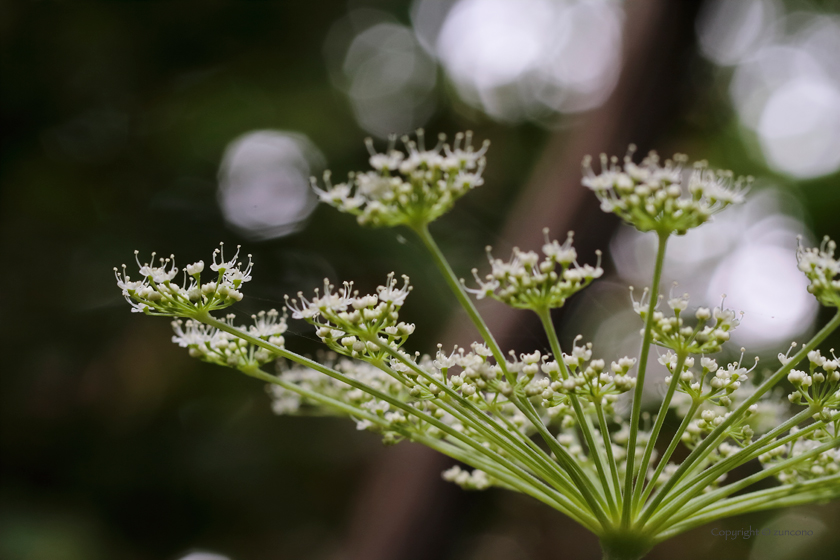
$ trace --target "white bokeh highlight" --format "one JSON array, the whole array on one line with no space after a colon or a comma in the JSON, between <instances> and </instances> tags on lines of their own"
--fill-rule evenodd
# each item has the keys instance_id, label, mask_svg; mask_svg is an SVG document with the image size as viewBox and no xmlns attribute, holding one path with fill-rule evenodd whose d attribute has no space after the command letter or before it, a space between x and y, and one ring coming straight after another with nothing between
<instances>
[{"instance_id":1,"label":"white bokeh highlight","mask_svg":"<svg viewBox=\"0 0 840 560\"><path fill-rule=\"evenodd\" d=\"M433 93L437 80L437 63L421 45L411 28L397 22L389 14L369 9L359 9L353 11L333 26L325 43L325 52L333 84L347 95L357 122L361 128L373 135L382 138L395 134L407 133L424 124L433 113L436 105Z\"/></svg>"},{"instance_id":2,"label":"white bokeh highlight","mask_svg":"<svg viewBox=\"0 0 840 560\"><path fill-rule=\"evenodd\" d=\"M227 556L210 552L192 552L178 559L181 560L232 560Z\"/></svg>"},{"instance_id":3,"label":"white bokeh highlight","mask_svg":"<svg viewBox=\"0 0 840 560\"><path fill-rule=\"evenodd\" d=\"M717 64L724 66L736 65L751 56L759 47L773 40L775 22L783 9L778 2L771 0L713 0L705 3L697 20L698 40L699 47L705 56Z\"/></svg>"},{"instance_id":4,"label":"white bokeh highlight","mask_svg":"<svg viewBox=\"0 0 840 560\"><path fill-rule=\"evenodd\" d=\"M556 113L573 113L597 107L605 101L616 84L620 63L623 13L619 3L602 0L520 0L516 2L505 0L460 0L451 5L437 0L417 0L412 11L416 34L422 44L436 55L461 98L469 104L502 121L539 120Z\"/></svg>"},{"instance_id":5,"label":"white bokeh highlight","mask_svg":"<svg viewBox=\"0 0 840 560\"><path fill-rule=\"evenodd\" d=\"M258 130L243 135L235 139L226 148L219 171L218 201L226 222L244 235L253 239L264 239L282 236L298 230L317 204L317 200L310 187L309 178L324 167L324 157L306 136L292 132L269 130Z\"/></svg>"},{"instance_id":6,"label":"white bokeh highlight","mask_svg":"<svg viewBox=\"0 0 840 560\"><path fill-rule=\"evenodd\" d=\"M808 179L833 173L840 169L840 16L801 12L785 14L782 4L769 0L745 0L741 2L719 0L709 4L699 19L698 40L704 55L718 65L735 67L729 91L732 102L744 127L756 141L761 154L770 168L798 179Z\"/></svg>"}]
</instances>

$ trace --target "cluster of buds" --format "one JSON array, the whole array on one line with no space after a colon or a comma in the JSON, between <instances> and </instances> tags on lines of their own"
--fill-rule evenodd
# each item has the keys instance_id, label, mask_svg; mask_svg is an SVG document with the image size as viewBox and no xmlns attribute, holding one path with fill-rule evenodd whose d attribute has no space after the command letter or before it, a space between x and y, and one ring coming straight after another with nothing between
<instances>
[{"instance_id":1,"label":"cluster of buds","mask_svg":"<svg viewBox=\"0 0 840 560\"><path fill-rule=\"evenodd\" d=\"M833 359L828 359L820 354L820 350L813 350L807 354L809 362L809 372L794 369L788 374L788 378L795 390L789 394L789 401L794 404L803 404L803 401L816 410L818 410L821 417L830 418L834 408L840 406L840 360L832 353Z\"/></svg>"},{"instance_id":2,"label":"cluster of buds","mask_svg":"<svg viewBox=\"0 0 840 560\"><path fill-rule=\"evenodd\" d=\"M798 248L797 253L798 267L805 274L809 281L808 291L814 295L823 305L840 308L840 262L834 256L836 243L825 236L819 248Z\"/></svg>"},{"instance_id":3,"label":"cluster of buds","mask_svg":"<svg viewBox=\"0 0 840 560\"><path fill-rule=\"evenodd\" d=\"M483 471L476 469L470 472L456 465L441 473L443 480L454 483L465 490L485 490L493 485L491 478Z\"/></svg>"},{"instance_id":4,"label":"cluster of buds","mask_svg":"<svg viewBox=\"0 0 840 560\"><path fill-rule=\"evenodd\" d=\"M651 331L654 344L679 352L685 352L691 354L704 354L720 352L723 343L729 341L732 331L741 323L735 311L724 308L724 303L712 310L705 307L699 307L695 313L696 322L694 326L686 325L683 314L689 303L688 294L678 297L670 297L667 303L673 312L673 316L666 316L662 311L654 310ZM638 302L633 298L633 288L631 287L631 297L634 311L640 316L643 321L647 319L648 307L647 298L649 294L647 288Z\"/></svg>"},{"instance_id":5,"label":"cluster of buds","mask_svg":"<svg viewBox=\"0 0 840 560\"><path fill-rule=\"evenodd\" d=\"M701 410L698 418L690 423L681 437L684 444L692 449L701 442L703 438L724 422L730 415L732 411L722 410L718 407L709 407ZM726 429L726 435L742 445L746 445L751 442L756 432L752 425L751 419L760 413L758 404L753 404Z\"/></svg>"},{"instance_id":6,"label":"cluster of buds","mask_svg":"<svg viewBox=\"0 0 840 560\"><path fill-rule=\"evenodd\" d=\"M549 377L541 379L541 384L545 387L540 395L542 399L542 405L548 407L556 407L565 403L570 395L575 395L584 400L598 404L611 414L619 395L633 389L636 384L636 378L629 375L629 371L636 363L636 359L625 357L612 362L608 372L603 359L592 359L592 343L578 346L577 342L582 339L580 335L574 339L571 353L562 355L563 364L553 361L545 361L540 368Z\"/></svg>"},{"instance_id":7,"label":"cluster of buds","mask_svg":"<svg viewBox=\"0 0 840 560\"><path fill-rule=\"evenodd\" d=\"M505 360L505 369L513 378L512 384L508 379L499 365L490 361L491 351L483 344L473 343L471 353L459 348L448 356L439 351L433 363L437 377L448 382L449 386L481 408L493 412L496 416L504 417L507 424L513 426L525 435L531 435L534 428L512 401L514 395L534 400L537 405L541 394L547 385L548 379L540 374L540 365L548 358L537 351L517 355L511 350L510 358ZM440 388L434 385L430 387L434 396L439 395ZM459 367L461 371L454 375L452 367ZM569 415L573 417L573 411L567 411Z\"/></svg>"},{"instance_id":8,"label":"cluster of buds","mask_svg":"<svg viewBox=\"0 0 840 560\"><path fill-rule=\"evenodd\" d=\"M443 386L448 386L479 407L505 419L505 423L530 436L534 428L512 401L514 395L530 399L538 406L551 407L544 411L553 422L568 428L575 426L574 411L564 403L553 405L544 399L543 395L552 382L543 373L547 364L556 363L548 361L549 356L536 351L517 355L511 351L510 358L505 360L505 370L514 378L511 384L500 366L492 361L490 350L483 344L473 343L469 352L457 347L451 354L444 353L440 346L434 359L427 366L434 380L422 386L418 383L411 387L410 393L414 398L429 399L443 397ZM418 381L417 373L391 366L397 369L411 381Z\"/></svg>"},{"instance_id":9,"label":"cluster of buds","mask_svg":"<svg viewBox=\"0 0 840 560\"><path fill-rule=\"evenodd\" d=\"M484 344L473 343L471 352L465 352L463 348L457 348L448 355L444 354L439 346L433 365L437 374L463 396L477 402L485 400L485 394L501 394L508 398L513 392L513 388L505 381L502 369L497 365L487 360L492 354ZM431 389L434 395L440 388L433 385ZM452 368L460 368L460 373L452 374Z\"/></svg>"},{"instance_id":10,"label":"cluster of buds","mask_svg":"<svg viewBox=\"0 0 840 560\"><path fill-rule=\"evenodd\" d=\"M755 363L752 368L748 369L742 365L744 349L742 348L742 356L738 362L731 362L724 368L719 366L715 359L703 356L700 360L701 372L692 371L697 361L692 356L686 357L683 361L681 371L676 371L679 361L677 355L669 351L659 358L659 362L667 368L670 375L666 377L665 382L670 383L674 374L680 378L676 389L686 394L695 402L699 403L706 402L725 408L731 408L733 404L733 395L748 378L748 374L754 370L758 363L758 357L755 358Z\"/></svg>"},{"instance_id":11,"label":"cluster of buds","mask_svg":"<svg viewBox=\"0 0 840 560\"><path fill-rule=\"evenodd\" d=\"M190 319L185 322L179 319L172 322L174 333L172 341L181 347L188 348L190 356L209 362L238 369L246 369L256 367L274 360L274 355L266 349L258 347L238 337L226 332ZM281 348L285 342L283 335L287 329L286 320L274 309L267 312L263 311L252 317L253 325L238 328ZM235 316L231 314L224 319L232 327Z\"/></svg>"},{"instance_id":12,"label":"cluster of buds","mask_svg":"<svg viewBox=\"0 0 840 560\"><path fill-rule=\"evenodd\" d=\"M786 468L776 473L776 477L784 484L795 484L840 473L840 446L813 455L800 461L795 461ZM830 427L825 427L807 433L791 442L774 448L759 456L762 467L769 468L783 461L793 459L807 453L832 440L837 441L836 430ZM791 428L791 435L799 432L798 428Z\"/></svg>"},{"instance_id":13,"label":"cluster of buds","mask_svg":"<svg viewBox=\"0 0 840 560\"><path fill-rule=\"evenodd\" d=\"M664 381L669 384L675 375L679 376L677 391L697 405L698 415L687 427L681 438L687 446L693 448L708 434L725 421L731 412L744 397L738 394L738 390L745 386L741 393L754 391L754 386L750 383L748 374L756 368L759 361L757 357L752 368L748 369L742 365L745 350L741 348L741 359L737 362L732 362L721 368L715 360L704 356L700 360L701 371L692 371L696 363L694 357L685 357L680 371L676 371L679 361L677 356L670 352L659 358L659 362L666 366L670 374ZM763 419L777 416L775 408L771 406L769 411L763 410L757 402L752 405L733 423L727 429L727 435L738 442L747 443L751 441L757 430L763 431L767 428ZM673 403L680 415L684 416L687 412L681 409L679 399L674 399ZM770 401L762 401L763 405Z\"/></svg>"},{"instance_id":14,"label":"cluster of buds","mask_svg":"<svg viewBox=\"0 0 840 560\"><path fill-rule=\"evenodd\" d=\"M134 252L141 279L134 281L128 276L126 264L122 264L121 271L114 267L117 284L126 300L131 306L133 312L175 317L190 317L196 314L225 308L242 299L243 295L240 290L243 283L250 281L253 264L249 254L247 267L238 261L239 255L239 246L231 259L225 260L223 243L213 254L213 263L209 268L216 273L216 278L209 282L201 284L201 275L205 266L202 260L186 266L183 270L183 280L180 285L173 281L178 275L179 269L175 266L174 254L167 258L160 258L155 266L155 252L148 263L141 264L138 257L139 251Z\"/></svg>"},{"instance_id":15,"label":"cluster of buds","mask_svg":"<svg viewBox=\"0 0 840 560\"><path fill-rule=\"evenodd\" d=\"M324 173L325 189L320 189L313 178L313 188L320 199L344 212L356 215L359 223L363 225L389 227L399 225L420 226L430 223L451 209L455 201L472 189L483 184L482 174L485 163L484 155L489 145L487 140L479 150L473 149L471 132L457 134L451 147L446 141L445 135L440 135L437 145L431 149L425 149L423 131L418 129L416 142L403 136L407 154L395 149L396 138L392 136L386 153L377 153L370 138L366 143L371 156L369 161L374 170L350 174L348 182L332 185L329 172Z\"/></svg>"},{"instance_id":16,"label":"cluster of buds","mask_svg":"<svg viewBox=\"0 0 840 560\"><path fill-rule=\"evenodd\" d=\"M298 292L298 299L285 298L293 318L305 320L316 327L316 334L330 349L338 353L359 358L379 360L389 355L379 344L385 344L394 349L399 349L414 331L415 325L399 321L399 311L411 289L408 277L403 275L403 287L397 287L398 281L391 272L384 285L378 286L376 295L359 295L358 291L354 291L352 282L345 282L339 291L325 279L322 294L317 288L311 301Z\"/></svg>"},{"instance_id":17,"label":"cluster of buds","mask_svg":"<svg viewBox=\"0 0 840 560\"><path fill-rule=\"evenodd\" d=\"M686 193L683 186L684 180L683 165L687 160L686 156L679 154L661 164L659 156L653 151L639 164L633 162L632 157L635 147L631 145L625 158L623 168L616 157L609 159L603 153L601 157L601 174L595 174L589 156L583 160L584 176L582 184L592 190L600 200L602 211L614 213L641 231L655 231L661 234L683 234L689 229L702 225L713 215L731 204L744 202L743 190L752 178L734 180L732 172L709 170L705 162L697 162L689 178Z\"/></svg>"},{"instance_id":18,"label":"cluster of buds","mask_svg":"<svg viewBox=\"0 0 840 560\"><path fill-rule=\"evenodd\" d=\"M587 286L595 279L604 274L600 264L601 253L597 251L598 261L594 267L587 264L582 266L577 263L577 254L572 245L573 235L570 231L565 242L561 244L557 240L550 241L547 227L544 231L545 243L541 249L545 257L541 260L536 252L514 248L512 257L508 262L492 257L489 246L487 252L492 271L481 281L476 268L472 271L479 288L467 290L477 295L478 299L490 297L513 307L523 309L542 310L561 307L569 297Z\"/></svg>"}]
</instances>

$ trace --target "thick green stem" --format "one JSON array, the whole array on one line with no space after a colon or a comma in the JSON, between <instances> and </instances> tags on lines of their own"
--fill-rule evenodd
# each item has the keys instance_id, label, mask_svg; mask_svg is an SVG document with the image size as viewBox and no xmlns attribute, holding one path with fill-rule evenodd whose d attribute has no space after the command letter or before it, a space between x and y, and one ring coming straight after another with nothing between
<instances>
[{"instance_id":1,"label":"thick green stem","mask_svg":"<svg viewBox=\"0 0 840 560\"><path fill-rule=\"evenodd\" d=\"M600 538L600 542L604 560L639 560L645 556L653 546L653 540L637 532L627 531L620 531L618 532L607 533Z\"/></svg>"},{"instance_id":2,"label":"thick green stem","mask_svg":"<svg viewBox=\"0 0 840 560\"><path fill-rule=\"evenodd\" d=\"M645 320L644 332L640 355L637 378L637 382L634 394L630 423L630 433L628 443L623 508L622 515L622 527L629 527L632 511L632 502L634 478L634 469L635 451L641 413L641 405L648 357L652 340L653 313L658 302L659 288L663 267L668 237L667 233L659 233L656 260L651 290L649 295L650 299ZM644 480L644 473L640 473L640 478Z\"/></svg>"}]
</instances>

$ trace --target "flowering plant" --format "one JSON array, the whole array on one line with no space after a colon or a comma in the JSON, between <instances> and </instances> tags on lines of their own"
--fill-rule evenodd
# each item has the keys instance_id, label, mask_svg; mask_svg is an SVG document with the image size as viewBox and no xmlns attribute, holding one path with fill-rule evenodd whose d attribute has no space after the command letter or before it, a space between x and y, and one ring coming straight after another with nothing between
<instances>
[{"instance_id":1,"label":"flowering plant","mask_svg":"<svg viewBox=\"0 0 840 560\"><path fill-rule=\"evenodd\" d=\"M390 275L374 294L360 294L349 281L338 287L327 282L311 296L286 297L291 317L309 322L330 352L319 362L285 348L286 315L273 310L252 316L253 325L236 326L232 314L222 319L211 314L242 299L242 286L251 279L252 261L243 266L238 251L227 261L222 248L213 253L213 279L202 284L203 261L186 266L180 284L173 256L139 265L140 280L131 280L125 268L115 270L119 287L134 312L173 317L174 341L197 358L236 369L271 385L275 412L285 415L313 411L351 418L359 428L379 433L388 444L411 439L463 463L444 472L443 478L471 491L497 486L526 494L571 517L599 537L606 559L639 559L654 545L687 530L726 516L840 497L840 358L825 356L817 347L840 323L840 311L806 345L778 356L782 365L759 384L742 361L722 365L714 358L739 324L739 315L723 306L689 311L689 296L671 297L661 310L660 280L668 238L704 224L716 213L742 201L747 181L697 165L687 172L683 155L663 163L653 152L637 165L629 153L623 162L603 157L600 173L585 160L583 184L599 197L603 209L659 239L651 286L633 305L643 324L640 354L609 363L596 357L592 344L575 339L571 348L562 349L549 313L603 274L599 263L579 265L570 234L562 244L546 235L541 254L515 249L509 262L489 256L490 270L483 278L475 271L476 288L457 278L429 232L428 225L450 209L458 198L481 185L487 144L475 151L469 132L427 150L420 131L417 141L403 139L408 153L397 151L393 138L385 153L376 153L368 141L372 171L353 173L345 183L312 184L321 200L356 217L361 225L380 227L406 226L417 235L483 339L466 348L443 349L440 344L434 356L407 352L404 347L416 327L400 319L400 311L411 290L408 278ZM551 353L505 354L473 304L470 294L536 313L549 338ZM799 248L796 257L812 292L824 306L840 307L840 262L834 256L835 244L827 239L819 248ZM649 427L641 430L641 400L652 345L665 349L659 360L669 371L661 404ZM769 391L785 378L793 385L784 421L767 424L761 410L783 405ZM740 480L723 485L728 472L756 458L764 468ZM671 408L682 420L670 442L660 432ZM775 486L741 493L769 476L778 479ZM633 401L628 415L614 406L624 393ZM670 461L681 443L691 451L681 463ZM281 357L277 374L265 369Z\"/></svg>"}]
</instances>

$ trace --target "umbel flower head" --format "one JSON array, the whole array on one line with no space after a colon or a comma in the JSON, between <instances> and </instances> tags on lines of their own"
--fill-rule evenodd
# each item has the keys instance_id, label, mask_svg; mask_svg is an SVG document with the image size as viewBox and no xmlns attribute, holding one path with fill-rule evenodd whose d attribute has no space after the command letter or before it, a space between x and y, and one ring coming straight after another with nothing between
<instances>
[{"instance_id":1,"label":"umbel flower head","mask_svg":"<svg viewBox=\"0 0 840 560\"><path fill-rule=\"evenodd\" d=\"M242 299L243 295L240 290L242 284L251 280L252 260L248 254L248 264L244 268L239 260L239 247L234 255L227 261L224 256L224 245L220 244L220 248L214 251L211 270L217 273L214 279L206 283L201 284L201 275L205 267L203 260L186 266L183 271L183 280L181 284L174 282L180 270L175 266L174 254L167 258L160 258L158 266L155 266L155 252L148 263L141 264L138 255L139 251L134 252L141 279L133 282L128 274L126 265L122 265L122 271L114 268L117 284L126 300L132 307L132 312L141 312L151 315L191 317L200 312L207 312L225 308Z\"/></svg>"},{"instance_id":2,"label":"umbel flower head","mask_svg":"<svg viewBox=\"0 0 840 560\"><path fill-rule=\"evenodd\" d=\"M690 354L705 354L719 352L723 344L729 340L732 332L740 323L739 316L734 310L724 308L725 294L722 298L721 305L711 310L705 307L698 308L694 314L696 321L694 326L686 325L685 320L689 299L688 293L678 297L670 297L667 302L668 306L674 312L672 317L658 310L654 310L651 326L652 340L654 344L679 352L686 352ZM630 287L633 310L644 320L647 318L649 293L646 289L638 302L632 296L634 289Z\"/></svg>"},{"instance_id":3,"label":"umbel flower head","mask_svg":"<svg viewBox=\"0 0 840 560\"><path fill-rule=\"evenodd\" d=\"M430 223L451 209L455 201L472 189L483 184L482 174L485 164L484 154L489 146L489 141L485 141L479 150L472 148L472 132L456 134L453 145L446 143L446 136L441 134L435 147L426 150L423 129L417 131L417 141L402 137L407 153L396 150L396 137L391 138L385 153L376 153L371 138L366 141L373 170L352 173L346 182L332 185L329 171L324 174L325 189L318 188L316 179L312 179L313 189L321 200L344 212L356 215L360 224L378 227L404 225L419 227Z\"/></svg>"},{"instance_id":4,"label":"umbel flower head","mask_svg":"<svg viewBox=\"0 0 840 560\"><path fill-rule=\"evenodd\" d=\"M273 361L275 356L266 350L255 346L236 336L193 320L183 321L179 319L172 322L174 333L172 341L181 347L188 348L191 356L208 362L239 369L258 366ZM252 316L253 324L249 326L242 326L240 329L256 337L267 341L282 348L285 343L283 335L287 329L286 318L273 309L267 312L262 311ZM228 325L233 326L234 315L230 314L224 319Z\"/></svg>"},{"instance_id":5,"label":"umbel flower head","mask_svg":"<svg viewBox=\"0 0 840 560\"><path fill-rule=\"evenodd\" d=\"M798 268L805 274L809 281L808 291L813 294L823 305L833 307L840 307L840 262L834 256L837 243L825 236L819 248L804 248L800 246L797 251Z\"/></svg>"},{"instance_id":6,"label":"umbel flower head","mask_svg":"<svg viewBox=\"0 0 840 560\"><path fill-rule=\"evenodd\" d=\"M600 200L602 211L614 213L641 231L655 231L661 234L684 234L687 230L703 224L713 215L731 204L743 202L745 186L751 182L751 178L734 179L731 171L710 170L704 161L695 163L693 172L689 176L687 188L683 186L684 180L683 166L687 161L687 157L679 153L662 164L656 152L651 152L638 165L631 160L636 147L631 144L622 167L615 156L609 160L605 154L601 154L601 172L596 174L591 165L591 157L587 156L583 161L584 175L581 183L592 190Z\"/></svg>"},{"instance_id":7,"label":"umbel flower head","mask_svg":"<svg viewBox=\"0 0 840 560\"><path fill-rule=\"evenodd\" d=\"M542 261L536 252L514 248L512 258L507 262L491 256L489 246L487 252L492 271L482 281L474 268L472 272L479 286L475 289L467 289L479 298L490 297L513 307L523 309L542 310L561 307L570 296L586 287L594 280L603 274L603 270L600 266L600 251L597 252L598 262L594 267L587 264L581 266L577 262L577 254L572 245L573 235L570 231L565 242L561 244L555 240L549 240L547 228L543 230L545 242L542 249L544 256Z\"/></svg>"},{"instance_id":8,"label":"umbel flower head","mask_svg":"<svg viewBox=\"0 0 840 560\"><path fill-rule=\"evenodd\" d=\"M827 422L840 404L840 360L834 355L832 360L822 356L819 350L815 350L808 353L809 371L791 370L787 377L795 389L788 397L792 404L807 404L814 410L818 410Z\"/></svg>"},{"instance_id":9,"label":"umbel flower head","mask_svg":"<svg viewBox=\"0 0 840 560\"><path fill-rule=\"evenodd\" d=\"M546 238L541 254L516 249L508 262L488 255L491 271L470 292L538 313L552 350L505 354L458 280L426 227L470 188L480 185L485 147L474 151L468 135L457 135L451 148L442 138L434 149L425 149L421 131L416 142L405 139L407 154L394 149L393 141L385 153L370 152L373 171L355 174L345 184L315 189L321 198L373 226L407 225L419 236L483 339L468 346L428 356L404 348L415 327L399 317L412 286L392 274L373 293L362 295L349 283L325 285L312 296L286 300L293 318L308 321L330 351L313 360L285 348L286 317L273 310L252 316L252 325L235 326L233 314L221 320L211 313L242 299L241 286L252 278L250 255L247 266L217 250L209 267L215 277L202 283L203 261L178 269L172 257L137 263L140 279L132 281L125 268L116 272L117 284L134 311L175 317L173 341L198 359L233 368L271 385L277 414L330 414L352 419L358 429L379 433L387 445L407 439L434 448L463 464L446 471L443 478L471 491L495 486L523 492L569 516L599 536L606 558L640 559L653 546L680 533L732 514L840 498L840 361L832 349L827 357L816 348L840 325L840 312L796 353L780 354L781 368L755 376L743 359L721 364L710 354L721 351L741 317L725 307L689 309L689 295L659 296L667 236L699 226L724 207L741 201L744 182L701 165L684 174L682 155L662 164L654 153L636 165L629 154L622 165L604 158L597 176L588 163L584 183L596 193L604 207L643 231L657 232L659 249L651 287L633 307L644 323L640 354L610 362L593 356L593 346L578 336L564 352L549 312L601 275L600 258L595 266L578 264L571 234L563 243ZM796 257L813 293L824 305L840 307L840 269L833 242L826 239L819 248L799 249ZM642 413L643 396L660 387L644 381L654 351L669 373L657 414ZM757 457L765 469L732 482L728 475ZM782 485L741 492L774 475ZM663 431L672 409L680 420L675 432ZM792 388L787 397L772 388L785 380ZM632 408L624 407L621 395L633 391ZM265 369L281 357L276 375Z\"/></svg>"},{"instance_id":10,"label":"umbel flower head","mask_svg":"<svg viewBox=\"0 0 840 560\"><path fill-rule=\"evenodd\" d=\"M376 342L386 344L397 350L414 331L414 325L399 321L399 311L411 289L408 276L403 276L403 285L399 288L397 279L390 273L385 284L378 287L375 295L361 295L353 289L353 282L345 282L339 291L325 279L322 293L316 288L314 298L307 299L300 292L295 300L287 297L287 304L294 319L303 319L317 327L316 334L332 351L354 357L376 359L385 355Z\"/></svg>"}]
</instances>

